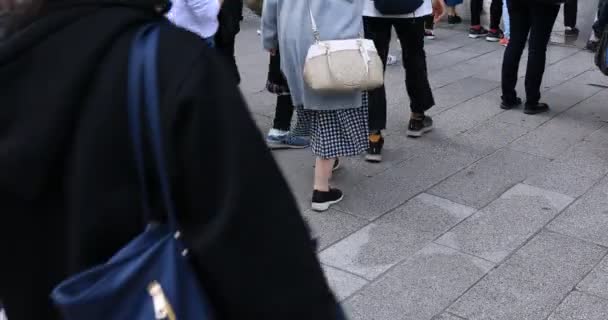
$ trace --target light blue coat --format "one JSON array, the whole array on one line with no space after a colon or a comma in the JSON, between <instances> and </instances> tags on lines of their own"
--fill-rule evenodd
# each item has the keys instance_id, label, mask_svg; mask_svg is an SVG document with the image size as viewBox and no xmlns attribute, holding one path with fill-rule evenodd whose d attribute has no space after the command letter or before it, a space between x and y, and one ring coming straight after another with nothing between
<instances>
[{"instance_id":1,"label":"light blue coat","mask_svg":"<svg viewBox=\"0 0 608 320\"><path fill-rule=\"evenodd\" d=\"M287 79L293 99L294 105L313 110L335 110L355 108L361 107L361 92L355 92L344 94L324 94L313 91L305 83L303 77L303 70L306 57L309 47L315 42L310 19L309 8L311 8L320 32L321 40L331 40L350 39L359 37L363 30L362 19L363 6L364 0L265 0L262 19L262 35L264 49L280 49L281 61L281 68Z\"/></svg>"}]
</instances>

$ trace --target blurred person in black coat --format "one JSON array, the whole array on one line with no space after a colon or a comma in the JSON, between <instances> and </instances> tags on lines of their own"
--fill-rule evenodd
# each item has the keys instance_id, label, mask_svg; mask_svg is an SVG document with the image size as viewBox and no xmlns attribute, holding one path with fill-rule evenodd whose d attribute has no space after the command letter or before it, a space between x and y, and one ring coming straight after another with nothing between
<instances>
[{"instance_id":1,"label":"blurred person in black coat","mask_svg":"<svg viewBox=\"0 0 608 320\"><path fill-rule=\"evenodd\" d=\"M169 160L168 168L185 241L191 249L194 268L216 311L218 320L336 320L336 301L328 287L310 240L310 236L287 184L266 147L233 78L227 73L224 62L195 35L168 24L158 10L167 4L136 0L51 0L33 14L28 10L11 17L9 34L0 40L0 203L0 296L11 320L59 320L49 298L52 288L68 277L104 262L145 228L140 199L138 180L127 121L127 80L128 58L134 34L142 25L152 22L162 22L158 60L160 106ZM5 8L12 5L0 0Z\"/></svg>"}]
</instances>

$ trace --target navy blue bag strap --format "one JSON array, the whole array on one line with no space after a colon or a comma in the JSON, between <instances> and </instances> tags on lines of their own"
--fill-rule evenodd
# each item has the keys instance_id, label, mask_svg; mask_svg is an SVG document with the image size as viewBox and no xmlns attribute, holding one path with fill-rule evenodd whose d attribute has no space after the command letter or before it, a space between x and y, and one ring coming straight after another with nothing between
<instances>
[{"instance_id":1,"label":"navy blue bag strap","mask_svg":"<svg viewBox=\"0 0 608 320\"><path fill-rule=\"evenodd\" d=\"M178 226L175 208L171 193L170 180L167 171L167 165L163 145L162 123L159 104L157 70L157 53L160 29L160 23L152 23L141 28L137 33L131 51L129 63L128 94L128 113L130 134L133 142L134 150L142 197L142 204L145 217L148 222L152 221L153 217L146 173L145 140L149 143L152 152L160 193L170 229L176 231Z\"/></svg>"}]
</instances>

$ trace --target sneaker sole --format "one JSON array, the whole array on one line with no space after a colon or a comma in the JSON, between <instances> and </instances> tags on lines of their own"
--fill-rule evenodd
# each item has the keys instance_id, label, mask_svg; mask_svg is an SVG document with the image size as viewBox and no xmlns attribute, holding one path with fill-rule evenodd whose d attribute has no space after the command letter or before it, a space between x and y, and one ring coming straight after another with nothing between
<instances>
[{"instance_id":1,"label":"sneaker sole","mask_svg":"<svg viewBox=\"0 0 608 320\"><path fill-rule=\"evenodd\" d=\"M374 163L378 163L382 162L382 155L376 155L368 154L365 156L365 160L368 162Z\"/></svg>"},{"instance_id":2,"label":"sneaker sole","mask_svg":"<svg viewBox=\"0 0 608 320\"><path fill-rule=\"evenodd\" d=\"M321 203L312 203L311 207L313 211L319 212L323 212L329 210L330 207L342 201L344 197L343 194L340 198L334 201L327 202Z\"/></svg>"},{"instance_id":3,"label":"sneaker sole","mask_svg":"<svg viewBox=\"0 0 608 320\"><path fill-rule=\"evenodd\" d=\"M524 110L524 114L531 115L535 115L537 114L549 112L550 108L546 108L548 109L532 110Z\"/></svg>"},{"instance_id":4,"label":"sneaker sole","mask_svg":"<svg viewBox=\"0 0 608 320\"><path fill-rule=\"evenodd\" d=\"M419 131L412 131L408 130L407 132L407 136L410 137L414 138L418 138L429 132L433 130L433 126L426 128Z\"/></svg>"},{"instance_id":5,"label":"sneaker sole","mask_svg":"<svg viewBox=\"0 0 608 320\"><path fill-rule=\"evenodd\" d=\"M469 34L469 38L476 39L477 39L487 36L487 34L483 34L477 35Z\"/></svg>"},{"instance_id":6,"label":"sneaker sole","mask_svg":"<svg viewBox=\"0 0 608 320\"><path fill-rule=\"evenodd\" d=\"M498 42L502 39L495 37L486 37L486 41L491 42Z\"/></svg>"},{"instance_id":7,"label":"sneaker sole","mask_svg":"<svg viewBox=\"0 0 608 320\"><path fill-rule=\"evenodd\" d=\"M278 150L297 149L305 149L309 147L308 145L306 146L299 146L284 144L279 144L275 143L267 142L267 147L271 150Z\"/></svg>"},{"instance_id":8,"label":"sneaker sole","mask_svg":"<svg viewBox=\"0 0 608 320\"><path fill-rule=\"evenodd\" d=\"M425 36L425 39L430 40L435 40L436 38L436 36Z\"/></svg>"}]
</instances>

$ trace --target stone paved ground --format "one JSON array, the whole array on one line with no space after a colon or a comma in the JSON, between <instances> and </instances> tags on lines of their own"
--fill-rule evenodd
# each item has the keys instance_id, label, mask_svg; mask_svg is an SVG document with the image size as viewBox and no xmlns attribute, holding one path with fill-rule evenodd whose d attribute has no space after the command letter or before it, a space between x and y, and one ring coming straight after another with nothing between
<instances>
[{"instance_id":1,"label":"stone paved ground","mask_svg":"<svg viewBox=\"0 0 608 320\"><path fill-rule=\"evenodd\" d=\"M398 65L389 68L387 76L390 115L385 160L382 164L368 164L358 158L346 160L344 169L335 175L334 183L346 192L346 200L332 211L319 214L308 210L313 174L313 157L308 150L275 152L276 156L321 244L319 254L330 282L353 320L435 319L566 320L608 320L608 90L591 84L608 85L608 79L594 69L591 54L577 49L554 46L549 49L547 71L544 84L544 99L553 106L551 113L528 117L519 110L503 111L499 107L500 63L504 48L479 40L469 40L462 31L442 29L438 33L439 39L427 44L430 78L438 105L430 111L436 122L436 131L419 140L405 139L408 98L404 89L402 68ZM267 55L262 52L256 32L257 20L248 18L239 39L238 58L244 79L242 89L261 130L268 131L273 114L275 97L263 91L267 69Z\"/></svg>"}]
</instances>

